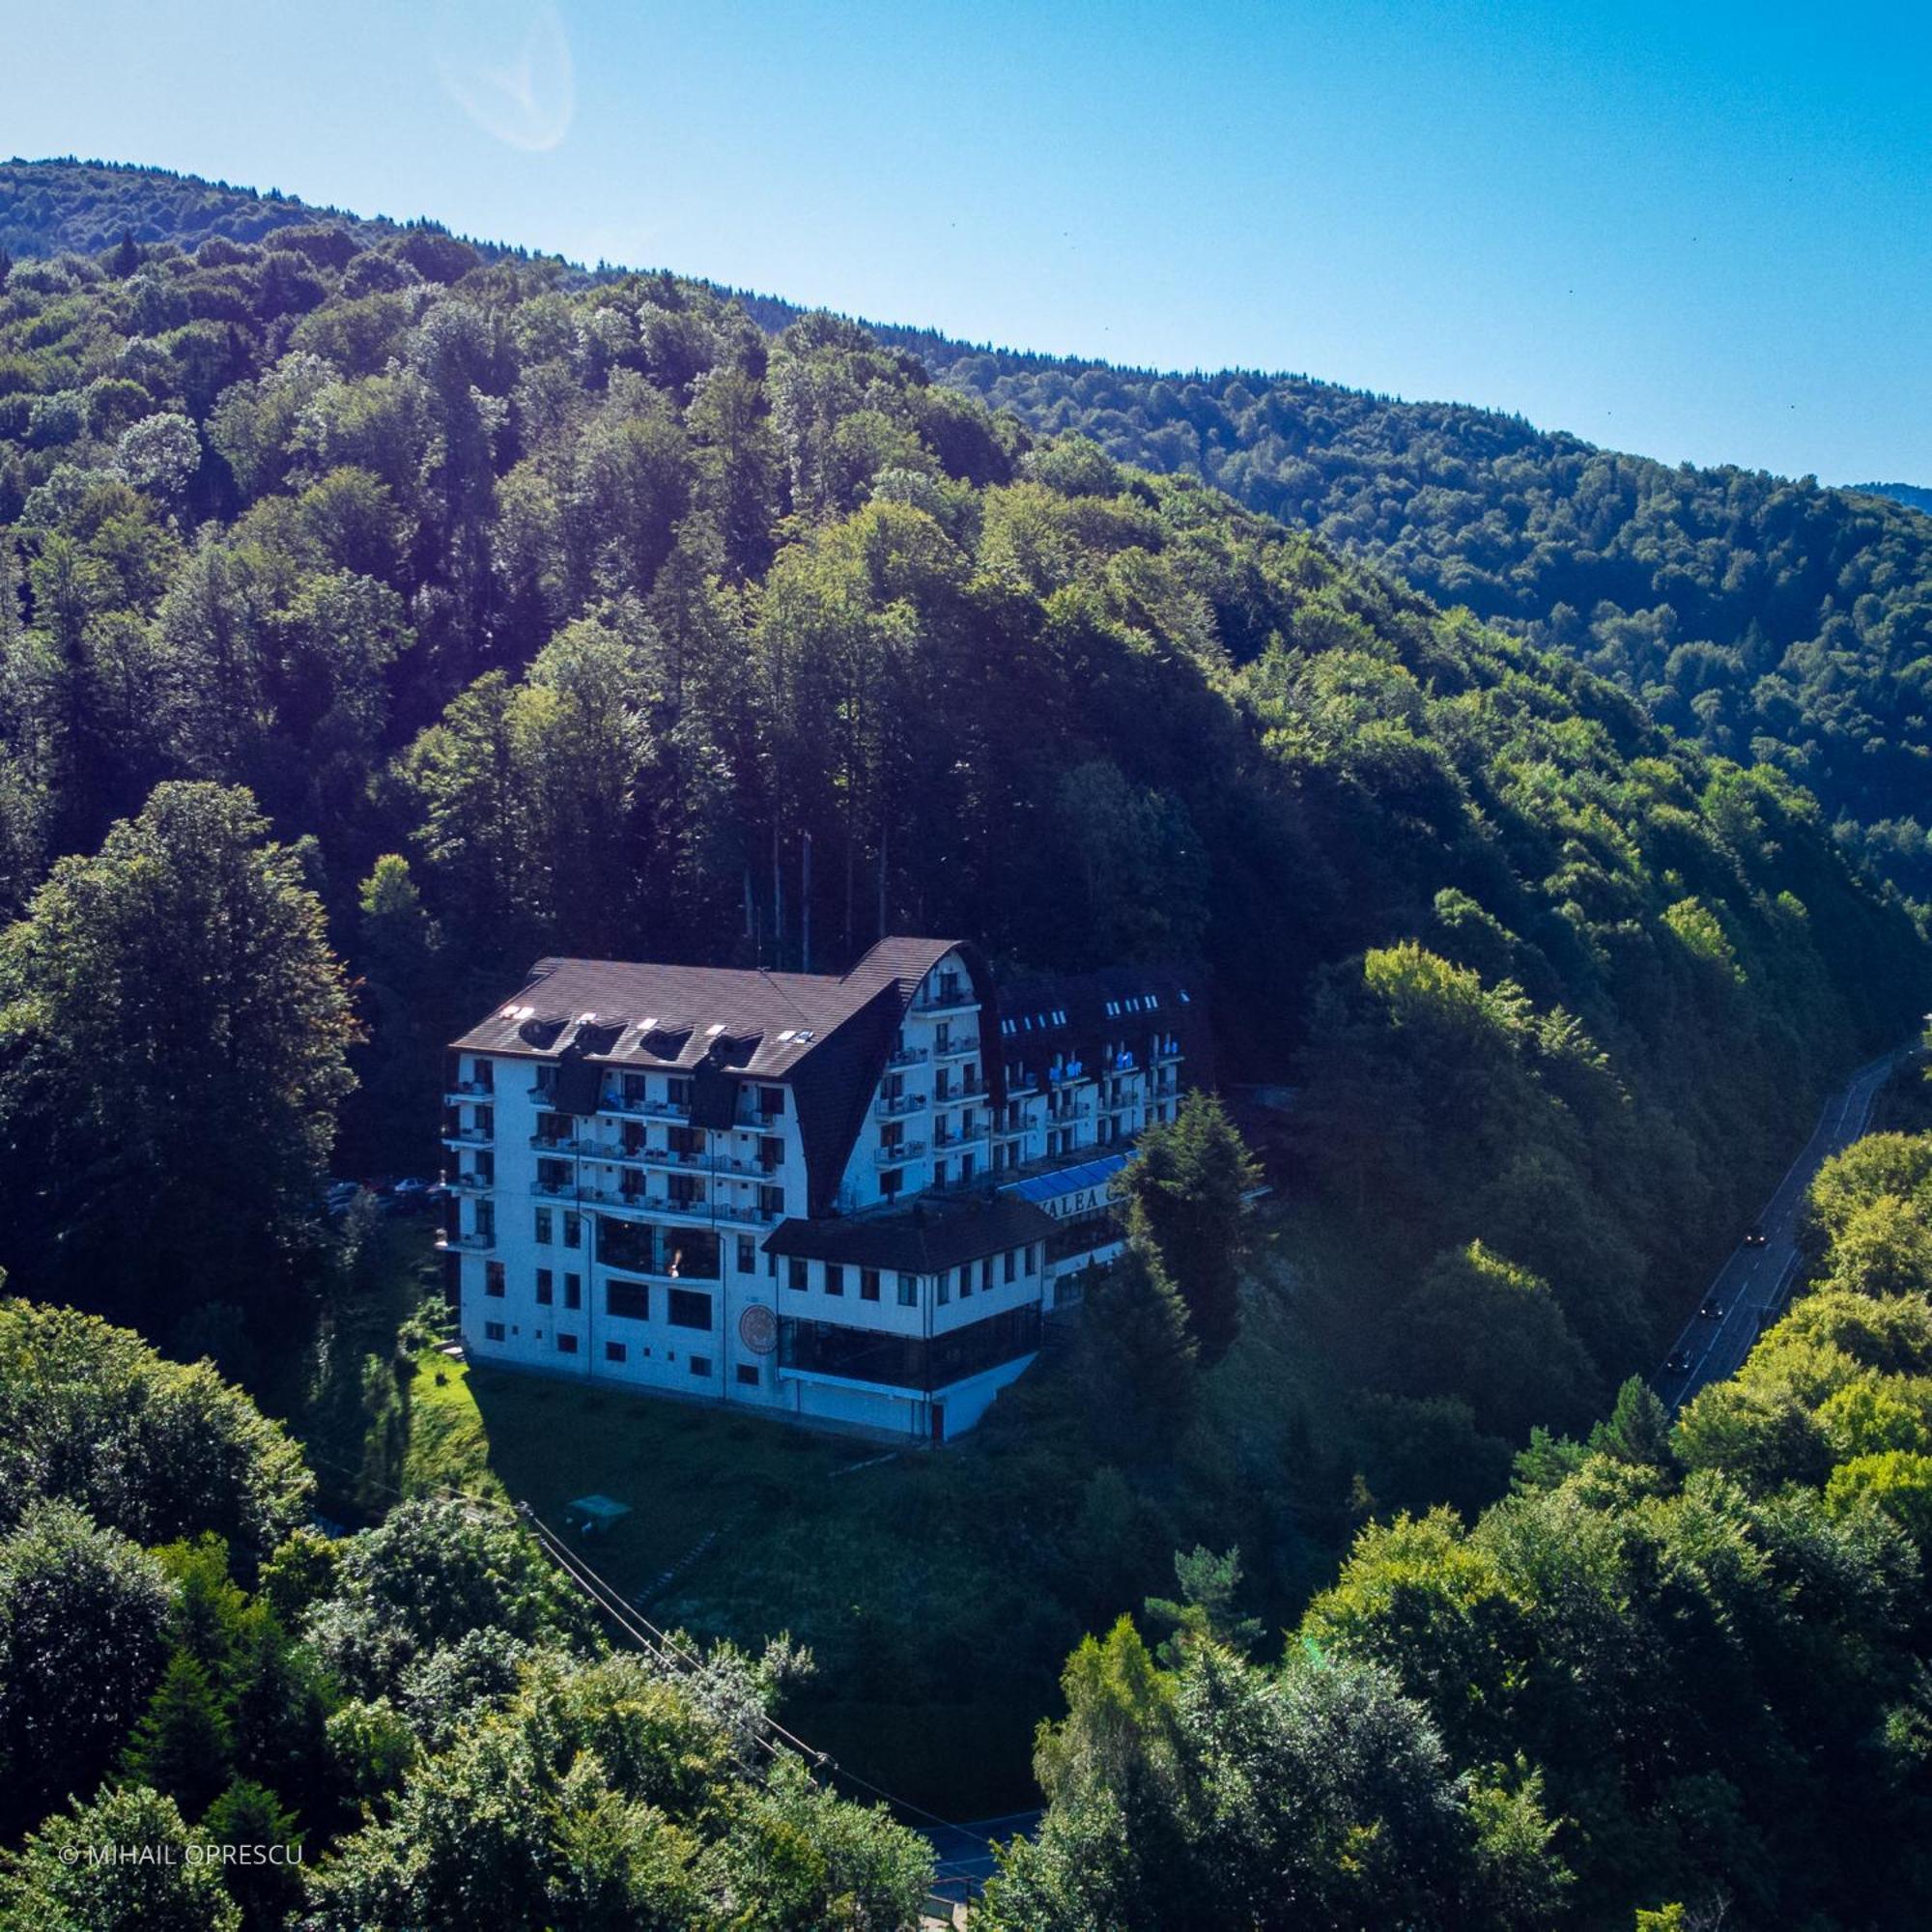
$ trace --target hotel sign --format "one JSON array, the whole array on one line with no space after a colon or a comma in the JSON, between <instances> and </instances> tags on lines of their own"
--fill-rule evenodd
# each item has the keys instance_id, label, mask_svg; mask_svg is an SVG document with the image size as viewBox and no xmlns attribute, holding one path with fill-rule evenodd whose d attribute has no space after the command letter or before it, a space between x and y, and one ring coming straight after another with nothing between
<instances>
[{"instance_id":1,"label":"hotel sign","mask_svg":"<svg viewBox=\"0 0 1932 1932\"><path fill-rule=\"evenodd\" d=\"M1065 1219L1105 1211L1112 1204L1111 1186L1105 1183L1087 1186L1037 1203L1049 1216L1057 1219Z\"/></svg>"}]
</instances>

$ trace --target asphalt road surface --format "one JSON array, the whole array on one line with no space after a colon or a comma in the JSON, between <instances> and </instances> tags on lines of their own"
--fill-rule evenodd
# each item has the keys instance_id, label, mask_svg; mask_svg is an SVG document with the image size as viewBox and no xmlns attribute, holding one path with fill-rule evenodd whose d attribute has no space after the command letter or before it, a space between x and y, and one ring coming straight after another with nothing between
<instances>
[{"instance_id":1,"label":"asphalt road surface","mask_svg":"<svg viewBox=\"0 0 1932 1932\"><path fill-rule=\"evenodd\" d=\"M1805 1194L1820 1165L1866 1133L1877 1094L1907 1049L1902 1048L1861 1067L1843 1090L1827 1101L1816 1129L1763 1209L1755 1230L1764 1236L1761 1246L1742 1240L1713 1280L1703 1305L1722 1310L1717 1318L1694 1313L1673 1346L1672 1356L1689 1364L1682 1370L1660 1368L1652 1382L1659 1395L1674 1412L1708 1383L1730 1376L1741 1365L1762 1329L1774 1322L1789 1293L1798 1264L1795 1236Z\"/></svg>"},{"instance_id":2,"label":"asphalt road surface","mask_svg":"<svg viewBox=\"0 0 1932 1932\"><path fill-rule=\"evenodd\" d=\"M979 1821L963 1826L933 1826L923 1831L938 1858L935 1890L940 1896L961 1901L976 1897L995 1867L990 1841L1031 1835L1037 1828L1042 1814L1037 1810Z\"/></svg>"}]
</instances>

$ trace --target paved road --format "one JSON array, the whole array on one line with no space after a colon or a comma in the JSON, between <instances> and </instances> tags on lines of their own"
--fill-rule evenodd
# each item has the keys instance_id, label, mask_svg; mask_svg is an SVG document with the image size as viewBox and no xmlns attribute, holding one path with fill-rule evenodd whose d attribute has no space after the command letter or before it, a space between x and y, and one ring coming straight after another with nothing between
<instances>
[{"instance_id":1,"label":"paved road","mask_svg":"<svg viewBox=\"0 0 1932 1932\"><path fill-rule=\"evenodd\" d=\"M1042 1813L1037 1810L978 1821L962 1826L933 1826L923 1830L938 1860L935 1889L941 1896L961 1900L976 1897L995 1866L989 1841L1031 1835L1037 1828Z\"/></svg>"},{"instance_id":2,"label":"paved road","mask_svg":"<svg viewBox=\"0 0 1932 1932\"><path fill-rule=\"evenodd\" d=\"M1762 1328L1770 1325L1786 1300L1798 1264L1795 1236L1805 1194L1821 1163L1865 1134L1877 1095L1907 1048L1902 1048L1861 1067L1843 1090L1827 1102L1815 1130L1762 1212L1756 1227L1765 1236L1763 1245L1740 1244L1720 1268L1707 1293L1708 1302L1723 1309L1721 1320L1694 1314L1672 1347L1690 1365L1680 1373L1660 1367L1652 1383L1673 1412L1709 1382L1730 1376L1742 1364Z\"/></svg>"}]
</instances>

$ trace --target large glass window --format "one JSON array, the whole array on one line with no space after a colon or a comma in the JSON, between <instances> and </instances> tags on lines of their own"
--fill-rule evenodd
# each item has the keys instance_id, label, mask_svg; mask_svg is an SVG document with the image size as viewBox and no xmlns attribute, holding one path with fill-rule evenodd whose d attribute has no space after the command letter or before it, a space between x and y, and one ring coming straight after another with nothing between
<instances>
[{"instance_id":1,"label":"large glass window","mask_svg":"<svg viewBox=\"0 0 1932 1932\"><path fill-rule=\"evenodd\" d=\"M668 1320L673 1326L709 1331L712 1326L712 1298L710 1294L688 1290L672 1289L668 1294Z\"/></svg>"},{"instance_id":2,"label":"large glass window","mask_svg":"<svg viewBox=\"0 0 1932 1932\"><path fill-rule=\"evenodd\" d=\"M606 1282L606 1311L609 1316L630 1320L644 1321L649 1319L649 1284L613 1277Z\"/></svg>"}]
</instances>

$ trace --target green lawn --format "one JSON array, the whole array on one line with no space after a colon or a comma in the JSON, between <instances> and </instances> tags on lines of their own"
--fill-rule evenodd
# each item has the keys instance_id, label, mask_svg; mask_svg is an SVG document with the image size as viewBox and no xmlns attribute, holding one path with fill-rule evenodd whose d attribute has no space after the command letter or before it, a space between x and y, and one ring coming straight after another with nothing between
<instances>
[{"instance_id":1,"label":"green lawn","mask_svg":"<svg viewBox=\"0 0 1932 1932\"><path fill-rule=\"evenodd\" d=\"M582 1494L602 1493L629 1506L632 1515L582 1546L592 1565L630 1597L652 1585L713 1529L755 1535L758 1523L818 1506L833 1472L880 1453L862 1442L813 1436L791 1427L690 1405L588 1388L564 1380L467 1365L432 1351L422 1356L410 1389L410 1435L403 1487L418 1492L443 1486L525 1501L559 1534L571 1528L566 1504ZM865 1470L840 1482L864 1482Z\"/></svg>"}]
</instances>

